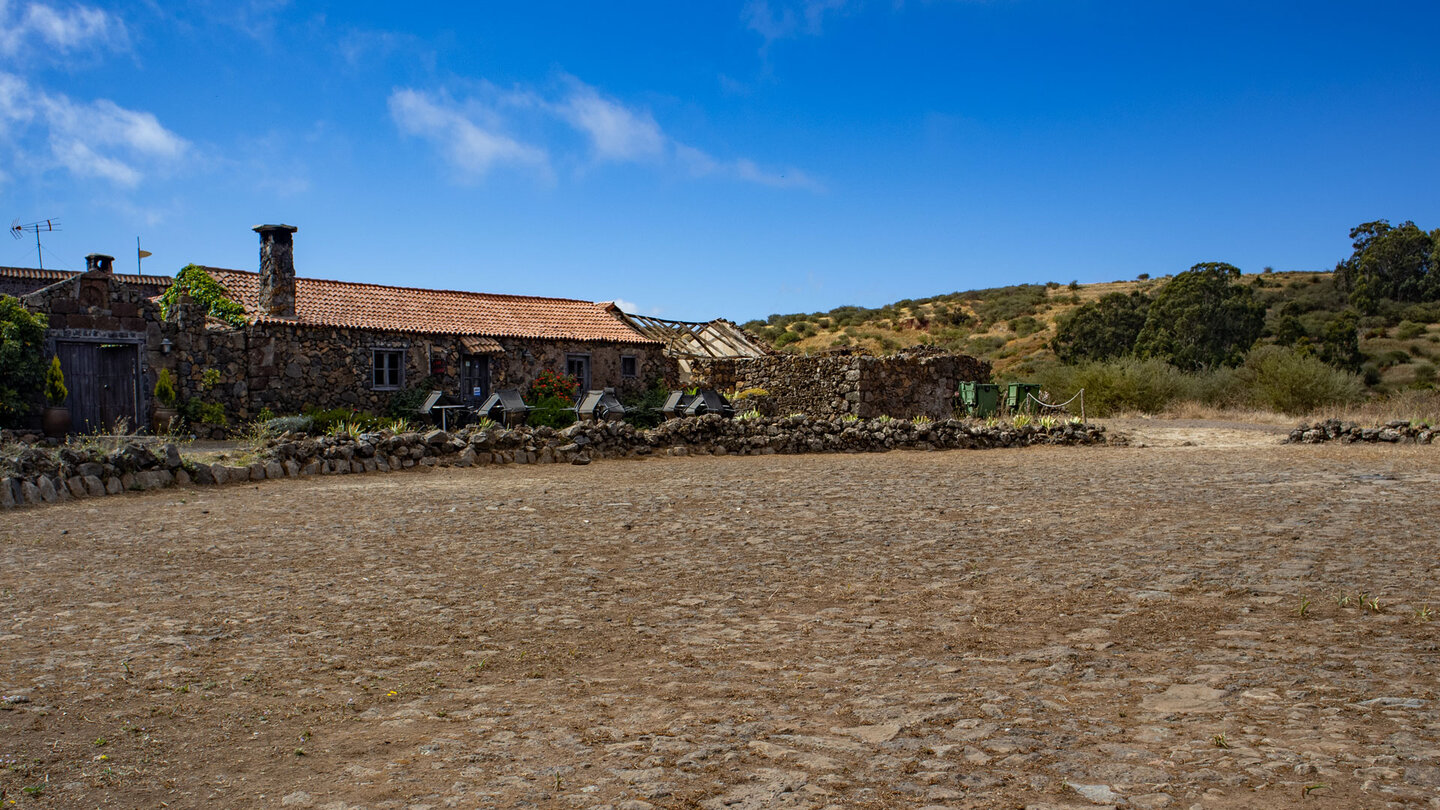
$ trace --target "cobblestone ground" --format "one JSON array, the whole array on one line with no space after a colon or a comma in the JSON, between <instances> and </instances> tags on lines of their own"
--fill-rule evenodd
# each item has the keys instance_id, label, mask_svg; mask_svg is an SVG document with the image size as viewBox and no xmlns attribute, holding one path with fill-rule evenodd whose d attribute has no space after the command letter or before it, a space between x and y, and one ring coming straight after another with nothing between
<instances>
[{"instance_id":1,"label":"cobblestone ground","mask_svg":"<svg viewBox=\"0 0 1440 810\"><path fill-rule=\"evenodd\" d=\"M277 481L237 488L173 490L7 513L0 537L0 780L4 807L593 808L1057 807L1440 807L1440 646L1426 607L1440 611L1440 450L1431 447L1277 446L1165 446L834 456L692 458Z\"/></svg>"}]
</instances>

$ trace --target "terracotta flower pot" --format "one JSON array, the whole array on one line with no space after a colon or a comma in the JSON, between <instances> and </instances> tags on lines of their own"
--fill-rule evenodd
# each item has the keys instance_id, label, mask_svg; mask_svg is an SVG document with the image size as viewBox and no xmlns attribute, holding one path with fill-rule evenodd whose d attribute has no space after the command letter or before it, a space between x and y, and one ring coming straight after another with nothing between
<instances>
[{"instance_id":1,"label":"terracotta flower pot","mask_svg":"<svg viewBox=\"0 0 1440 810\"><path fill-rule=\"evenodd\" d=\"M178 419L178 409L156 405L152 419L152 433L160 435L168 432L174 420Z\"/></svg>"},{"instance_id":2,"label":"terracotta flower pot","mask_svg":"<svg viewBox=\"0 0 1440 810\"><path fill-rule=\"evenodd\" d=\"M42 429L46 436L60 439L68 434L72 425L71 414L68 407L60 406L47 406L43 412L42 421Z\"/></svg>"}]
</instances>

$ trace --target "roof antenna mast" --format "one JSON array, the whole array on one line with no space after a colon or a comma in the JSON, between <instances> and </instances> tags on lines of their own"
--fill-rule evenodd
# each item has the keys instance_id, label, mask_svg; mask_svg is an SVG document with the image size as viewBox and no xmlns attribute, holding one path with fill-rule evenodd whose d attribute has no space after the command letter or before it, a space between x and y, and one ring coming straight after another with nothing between
<instances>
[{"instance_id":1,"label":"roof antenna mast","mask_svg":"<svg viewBox=\"0 0 1440 810\"><path fill-rule=\"evenodd\" d=\"M18 219L12 221L10 228L11 235L17 240L22 239L25 232L31 232L35 234L37 249L37 259L39 263L39 269L43 270L43 255L40 236L41 232L52 232L60 230L60 222L56 219L48 219L22 225Z\"/></svg>"}]
</instances>

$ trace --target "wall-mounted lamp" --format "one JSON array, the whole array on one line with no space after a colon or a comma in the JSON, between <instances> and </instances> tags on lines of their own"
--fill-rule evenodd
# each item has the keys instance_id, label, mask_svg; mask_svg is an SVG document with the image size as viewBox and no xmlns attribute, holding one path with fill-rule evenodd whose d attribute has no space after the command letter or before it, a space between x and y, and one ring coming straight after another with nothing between
<instances>
[{"instance_id":1,"label":"wall-mounted lamp","mask_svg":"<svg viewBox=\"0 0 1440 810\"><path fill-rule=\"evenodd\" d=\"M168 338L164 338L160 343L162 354L168 355L170 353L174 343Z\"/></svg>"}]
</instances>

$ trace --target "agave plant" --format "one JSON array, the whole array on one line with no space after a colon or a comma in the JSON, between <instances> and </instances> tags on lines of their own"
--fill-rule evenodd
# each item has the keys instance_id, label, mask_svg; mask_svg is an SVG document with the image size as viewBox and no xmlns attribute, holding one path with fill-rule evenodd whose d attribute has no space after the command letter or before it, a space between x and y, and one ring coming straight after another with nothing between
<instances>
[{"instance_id":1,"label":"agave plant","mask_svg":"<svg viewBox=\"0 0 1440 810\"><path fill-rule=\"evenodd\" d=\"M925 415L919 415L911 419L912 424L917 427L922 428L932 425L934 420L930 417Z\"/></svg>"},{"instance_id":2,"label":"agave plant","mask_svg":"<svg viewBox=\"0 0 1440 810\"><path fill-rule=\"evenodd\" d=\"M1032 423L1032 418L1027 414L1021 413L1015 415L1012 419L1012 426L1016 428L1022 428L1028 426Z\"/></svg>"},{"instance_id":3,"label":"agave plant","mask_svg":"<svg viewBox=\"0 0 1440 810\"><path fill-rule=\"evenodd\" d=\"M1051 415L1043 415L1037 421L1039 426L1048 430L1056 427L1059 423L1058 417Z\"/></svg>"},{"instance_id":4,"label":"agave plant","mask_svg":"<svg viewBox=\"0 0 1440 810\"><path fill-rule=\"evenodd\" d=\"M741 420L752 420L760 417L761 413L756 409L750 409L735 416L736 419Z\"/></svg>"}]
</instances>

